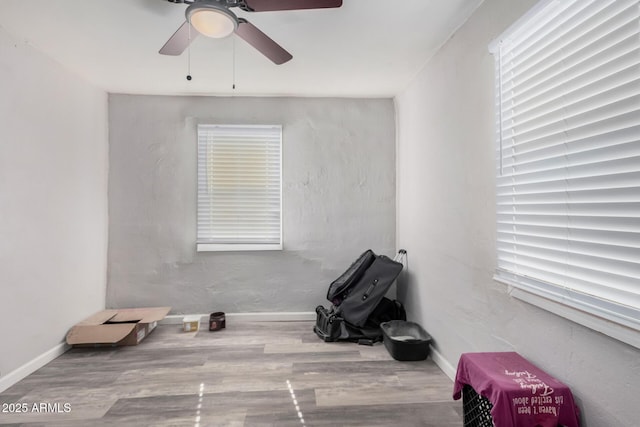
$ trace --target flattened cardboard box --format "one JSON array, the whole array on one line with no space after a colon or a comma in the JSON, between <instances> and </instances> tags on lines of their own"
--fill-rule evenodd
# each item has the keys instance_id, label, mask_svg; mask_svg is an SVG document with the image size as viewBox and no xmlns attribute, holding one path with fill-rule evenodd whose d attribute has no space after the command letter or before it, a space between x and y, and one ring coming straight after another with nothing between
<instances>
[{"instance_id":1,"label":"flattened cardboard box","mask_svg":"<svg viewBox=\"0 0 640 427\"><path fill-rule=\"evenodd\" d=\"M80 322L71 328L66 338L67 343L74 346L124 346L137 345L157 326L157 322L163 319L170 312L171 307L152 307L148 308L114 309L101 311Z\"/></svg>"}]
</instances>

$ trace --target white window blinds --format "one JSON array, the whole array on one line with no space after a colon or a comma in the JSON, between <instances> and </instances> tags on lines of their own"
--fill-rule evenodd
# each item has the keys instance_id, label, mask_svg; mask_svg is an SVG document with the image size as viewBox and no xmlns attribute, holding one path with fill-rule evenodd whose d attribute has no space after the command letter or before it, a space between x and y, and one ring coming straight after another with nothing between
<instances>
[{"instance_id":1,"label":"white window blinds","mask_svg":"<svg viewBox=\"0 0 640 427\"><path fill-rule=\"evenodd\" d=\"M640 0L565 0L543 2L491 46L496 62L497 181L497 278L519 288L640 331Z\"/></svg>"},{"instance_id":2,"label":"white window blinds","mask_svg":"<svg viewBox=\"0 0 640 427\"><path fill-rule=\"evenodd\" d=\"M208 250L255 250L282 249L281 198L281 126L198 125L198 192L197 221L197 246L199 251Z\"/></svg>"}]
</instances>

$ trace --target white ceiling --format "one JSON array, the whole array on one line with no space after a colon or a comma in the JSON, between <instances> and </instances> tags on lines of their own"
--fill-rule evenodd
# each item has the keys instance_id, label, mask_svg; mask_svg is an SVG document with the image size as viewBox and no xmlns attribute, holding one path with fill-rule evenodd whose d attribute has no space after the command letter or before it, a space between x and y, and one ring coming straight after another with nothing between
<instances>
[{"instance_id":1,"label":"white ceiling","mask_svg":"<svg viewBox=\"0 0 640 427\"><path fill-rule=\"evenodd\" d=\"M293 59L282 65L275 65L237 36L219 40L200 37L194 40L190 49L192 82L187 81L188 53L175 57L157 54L163 44L184 21L185 5L162 0L0 0L0 26L20 41L30 44L89 81L109 92L140 94L165 94L297 96L382 97L394 96L406 86L438 48L471 14L483 0L344 0L342 8L295 11L247 13L235 8L236 14L247 19L293 54ZM235 91L231 88L234 80L234 45L235 49Z\"/></svg>"}]
</instances>

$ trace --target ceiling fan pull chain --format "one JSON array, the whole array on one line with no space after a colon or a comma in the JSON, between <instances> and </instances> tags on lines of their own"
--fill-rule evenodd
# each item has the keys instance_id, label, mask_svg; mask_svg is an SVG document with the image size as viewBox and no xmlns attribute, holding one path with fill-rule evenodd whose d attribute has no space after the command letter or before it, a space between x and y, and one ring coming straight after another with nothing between
<instances>
[{"instance_id":1,"label":"ceiling fan pull chain","mask_svg":"<svg viewBox=\"0 0 640 427\"><path fill-rule=\"evenodd\" d=\"M189 82L190 81L192 80L191 71L190 73L191 57L191 53L190 49L191 41L191 26L189 22L188 25L188 39L189 41L187 49L188 53L188 72L186 78Z\"/></svg>"},{"instance_id":2,"label":"ceiling fan pull chain","mask_svg":"<svg viewBox=\"0 0 640 427\"><path fill-rule=\"evenodd\" d=\"M233 37L232 44L232 90L236 91L235 90L236 86L235 82L236 80L236 42L235 37Z\"/></svg>"}]
</instances>

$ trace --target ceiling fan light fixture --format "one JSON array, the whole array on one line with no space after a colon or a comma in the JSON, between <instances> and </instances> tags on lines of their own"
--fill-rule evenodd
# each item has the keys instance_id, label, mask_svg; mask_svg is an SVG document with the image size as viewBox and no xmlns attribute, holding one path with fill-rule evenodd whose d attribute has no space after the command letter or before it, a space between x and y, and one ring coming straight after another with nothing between
<instances>
[{"instance_id":1,"label":"ceiling fan light fixture","mask_svg":"<svg viewBox=\"0 0 640 427\"><path fill-rule=\"evenodd\" d=\"M199 1L191 4L186 11L186 17L188 22L201 34L212 38L223 38L228 36L235 31L238 26L238 21L236 16L226 8L214 3L210 3L205 1Z\"/></svg>"}]
</instances>

